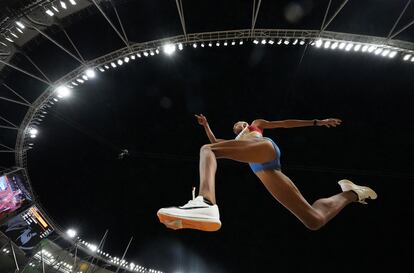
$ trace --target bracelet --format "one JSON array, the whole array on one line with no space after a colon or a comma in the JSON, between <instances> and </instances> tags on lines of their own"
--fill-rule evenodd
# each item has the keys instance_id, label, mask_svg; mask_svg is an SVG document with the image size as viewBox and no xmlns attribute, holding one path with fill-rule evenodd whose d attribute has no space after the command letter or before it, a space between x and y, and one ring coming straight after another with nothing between
<instances>
[{"instance_id":1,"label":"bracelet","mask_svg":"<svg viewBox=\"0 0 414 273\"><path fill-rule=\"evenodd\" d=\"M313 122L313 126L316 126L317 124L317 119L314 119Z\"/></svg>"}]
</instances>

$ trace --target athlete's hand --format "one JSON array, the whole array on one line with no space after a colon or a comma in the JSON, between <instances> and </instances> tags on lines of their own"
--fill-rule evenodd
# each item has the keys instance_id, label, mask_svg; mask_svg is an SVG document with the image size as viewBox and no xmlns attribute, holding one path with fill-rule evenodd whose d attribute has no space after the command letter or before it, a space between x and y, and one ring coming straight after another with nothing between
<instances>
[{"instance_id":1,"label":"athlete's hand","mask_svg":"<svg viewBox=\"0 0 414 273\"><path fill-rule=\"evenodd\" d=\"M195 115L195 117L196 117L199 124L203 126L205 126L209 123L208 122L206 118L203 114L199 114L201 115Z\"/></svg>"},{"instance_id":2,"label":"athlete's hand","mask_svg":"<svg viewBox=\"0 0 414 273\"><path fill-rule=\"evenodd\" d=\"M331 118L327 118L329 119L318 120L317 123L318 126L325 126L329 128L330 127L335 127L341 124L342 121L339 119Z\"/></svg>"}]
</instances>

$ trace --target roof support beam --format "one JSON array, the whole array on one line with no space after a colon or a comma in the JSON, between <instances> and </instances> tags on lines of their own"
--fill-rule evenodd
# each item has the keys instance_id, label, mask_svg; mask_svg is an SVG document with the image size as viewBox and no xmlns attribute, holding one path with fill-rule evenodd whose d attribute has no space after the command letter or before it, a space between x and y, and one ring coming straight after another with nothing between
<instances>
[{"instance_id":1,"label":"roof support beam","mask_svg":"<svg viewBox=\"0 0 414 273\"><path fill-rule=\"evenodd\" d=\"M129 49L131 50L129 43L124 38L119 32L117 29L105 13L102 9L97 3L96 0L91 0L96 7L100 12L102 15L114 30L120 38L125 44L128 48Z\"/></svg>"},{"instance_id":2,"label":"roof support beam","mask_svg":"<svg viewBox=\"0 0 414 273\"><path fill-rule=\"evenodd\" d=\"M75 45L72 40L69 36L65 29L61 26L60 27L62 31L65 35L68 40L71 44L73 48L74 48L80 59L84 62L86 62L82 55L80 53L78 49Z\"/></svg>"},{"instance_id":3,"label":"roof support beam","mask_svg":"<svg viewBox=\"0 0 414 273\"><path fill-rule=\"evenodd\" d=\"M324 16L321 26L320 30L321 32L323 28L326 20L327 16L328 15L332 0L329 0L329 2Z\"/></svg>"},{"instance_id":4,"label":"roof support beam","mask_svg":"<svg viewBox=\"0 0 414 273\"><path fill-rule=\"evenodd\" d=\"M116 16L119 24L120 26L125 40L128 41L128 37L127 36L121 20L120 18L117 10L116 7L111 0L109 0L109 1L111 5L114 10Z\"/></svg>"},{"instance_id":5,"label":"roof support beam","mask_svg":"<svg viewBox=\"0 0 414 273\"><path fill-rule=\"evenodd\" d=\"M4 148L9 151L15 152L16 151L12 148L0 143L0 146Z\"/></svg>"},{"instance_id":6,"label":"roof support beam","mask_svg":"<svg viewBox=\"0 0 414 273\"><path fill-rule=\"evenodd\" d=\"M341 5L330 19L325 25L326 26L323 26L321 31L325 31L325 30L336 17L347 3L350 0L345 0Z\"/></svg>"},{"instance_id":7,"label":"roof support beam","mask_svg":"<svg viewBox=\"0 0 414 273\"><path fill-rule=\"evenodd\" d=\"M0 100L2 100L10 102L17 104L23 105L29 107L33 107L31 106L33 105L29 104L15 100L7 98L0 96Z\"/></svg>"},{"instance_id":8,"label":"roof support beam","mask_svg":"<svg viewBox=\"0 0 414 273\"><path fill-rule=\"evenodd\" d=\"M252 19L251 32L250 36L252 36L255 28L256 20L257 22L258 13L260 8L261 2L261 0L258 1L257 8L256 5L256 0L253 1L253 6Z\"/></svg>"},{"instance_id":9,"label":"roof support beam","mask_svg":"<svg viewBox=\"0 0 414 273\"><path fill-rule=\"evenodd\" d=\"M36 69L37 70L38 70L49 83L50 85L51 83L51 81L46 75L36 64L27 54L22 51L19 51Z\"/></svg>"},{"instance_id":10,"label":"roof support beam","mask_svg":"<svg viewBox=\"0 0 414 273\"><path fill-rule=\"evenodd\" d=\"M177 9L179 14L181 24L182 28L186 41L188 40L187 36L186 27L185 21L183 8L181 0L176 0Z\"/></svg>"},{"instance_id":11,"label":"roof support beam","mask_svg":"<svg viewBox=\"0 0 414 273\"><path fill-rule=\"evenodd\" d=\"M128 250L133 239L133 237L131 237L127 246L125 250L121 259L121 260L125 260L124 259ZM115 273L118 273L121 266L122 265L119 265Z\"/></svg>"},{"instance_id":12,"label":"roof support beam","mask_svg":"<svg viewBox=\"0 0 414 273\"><path fill-rule=\"evenodd\" d=\"M0 115L0 119L4 121L15 128L18 129L18 126L13 123L5 118L1 116Z\"/></svg>"},{"instance_id":13,"label":"roof support beam","mask_svg":"<svg viewBox=\"0 0 414 273\"><path fill-rule=\"evenodd\" d=\"M410 5L411 1L412 0L408 0L405 6L391 29L388 34L387 39L391 39L390 38L392 34L395 29L395 28L398 24L400 20L404 14L409 5Z\"/></svg>"},{"instance_id":14,"label":"roof support beam","mask_svg":"<svg viewBox=\"0 0 414 273\"><path fill-rule=\"evenodd\" d=\"M7 62L0 59L0 63L1 63L14 69L35 79L36 79L50 86L52 85L47 81L32 74L31 73L24 70Z\"/></svg>"},{"instance_id":15,"label":"roof support beam","mask_svg":"<svg viewBox=\"0 0 414 273\"><path fill-rule=\"evenodd\" d=\"M36 26L30 19L31 18L26 17L30 22L29 26L33 29L35 30L43 36L61 49L69 55L74 59L80 63L83 64L85 63L77 57L61 45L56 41L49 36L37 27Z\"/></svg>"},{"instance_id":16,"label":"roof support beam","mask_svg":"<svg viewBox=\"0 0 414 273\"><path fill-rule=\"evenodd\" d=\"M26 103L30 105L32 104L24 98L24 97L19 94L9 86L7 84L3 83L2 84L2 85L13 93L21 99Z\"/></svg>"},{"instance_id":17,"label":"roof support beam","mask_svg":"<svg viewBox=\"0 0 414 273\"><path fill-rule=\"evenodd\" d=\"M412 21L393 34L390 38L389 36L389 39L392 39L408 28L412 25L414 24L414 20L412 20Z\"/></svg>"}]
</instances>

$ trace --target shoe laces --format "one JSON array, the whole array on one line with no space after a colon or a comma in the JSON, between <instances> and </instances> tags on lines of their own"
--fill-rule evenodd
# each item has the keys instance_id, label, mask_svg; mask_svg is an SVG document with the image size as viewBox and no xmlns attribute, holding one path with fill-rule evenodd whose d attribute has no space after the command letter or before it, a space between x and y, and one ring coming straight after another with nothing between
<instances>
[{"instance_id":1,"label":"shoe laces","mask_svg":"<svg viewBox=\"0 0 414 273\"><path fill-rule=\"evenodd\" d=\"M195 191L196 191L196 187L193 187L192 190L192 199L187 202L183 207L194 206L200 205L198 200L196 200Z\"/></svg>"}]
</instances>

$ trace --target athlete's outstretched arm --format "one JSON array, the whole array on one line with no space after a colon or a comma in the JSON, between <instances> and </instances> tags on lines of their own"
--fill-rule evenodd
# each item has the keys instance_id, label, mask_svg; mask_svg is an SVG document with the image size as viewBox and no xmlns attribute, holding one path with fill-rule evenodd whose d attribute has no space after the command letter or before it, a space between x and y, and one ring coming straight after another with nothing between
<instances>
[{"instance_id":1,"label":"athlete's outstretched arm","mask_svg":"<svg viewBox=\"0 0 414 273\"><path fill-rule=\"evenodd\" d=\"M310 120L291 120L273 121L269 121L262 119L260 119L254 120L252 124L262 129L285 128L305 127L306 126L318 126L335 127L341 124L342 120L333 118L327 118L329 119L317 120L318 119Z\"/></svg>"},{"instance_id":2,"label":"athlete's outstretched arm","mask_svg":"<svg viewBox=\"0 0 414 273\"><path fill-rule=\"evenodd\" d=\"M224 141L224 139L217 139L214 134L210 128L210 127L206 118L206 117L201 114L199 115L195 115L195 116L197 119L198 123L204 127L206 134L208 137L211 143L216 143Z\"/></svg>"}]
</instances>

